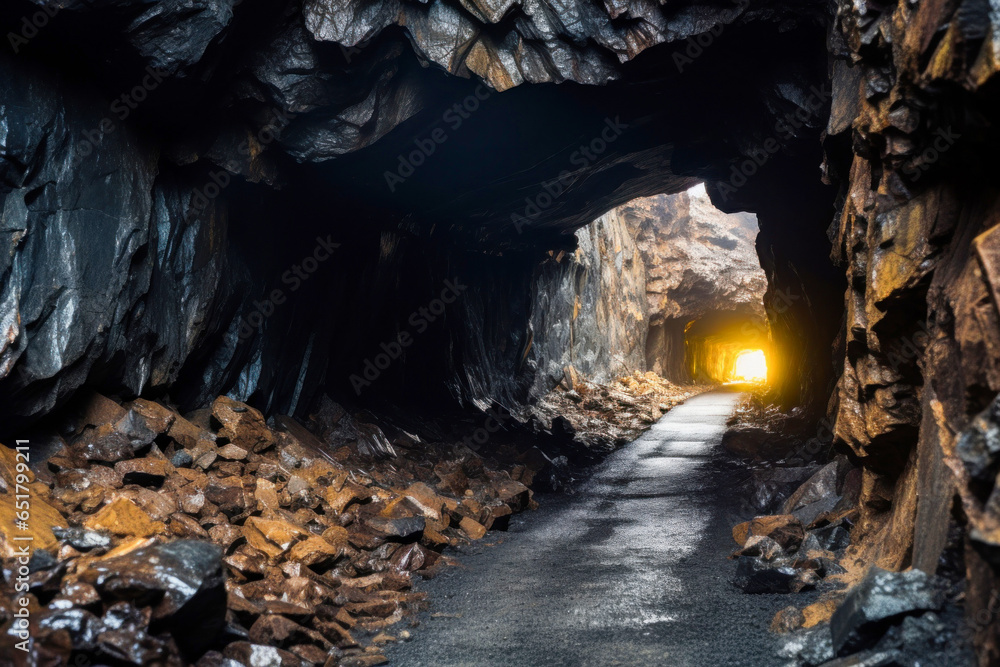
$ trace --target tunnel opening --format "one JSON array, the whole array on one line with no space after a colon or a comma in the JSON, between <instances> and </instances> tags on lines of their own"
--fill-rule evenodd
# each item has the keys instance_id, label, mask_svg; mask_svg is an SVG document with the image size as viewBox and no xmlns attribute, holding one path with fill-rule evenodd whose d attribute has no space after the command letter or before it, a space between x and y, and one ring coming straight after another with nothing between
<instances>
[{"instance_id":1,"label":"tunnel opening","mask_svg":"<svg viewBox=\"0 0 1000 667\"><path fill-rule=\"evenodd\" d=\"M752 469L752 512L783 517L829 547L851 529L869 560L890 569L934 569L964 539L972 601L997 588L995 460L978 444L996 428L996 413L979 415L998 390L996 194L982 147L994 145L995 60L984 13L941 3L763 3L636 3L629 7L506 4L500 9L462 2L215 1L197 3L11 0L0 11L13 52L0 54L3 225L0 231L0 434L7 445L28 433L41 449L38 493L53 505L45 517L73 531L39 535L60 558L80 559L78 526L95 526L103 549L160 548L147 540L169 536L219 542L234 577L253 594L317 578L405 589L413 572L432 571L444 549L504 528L512 513L532 507L531 488L571 488L577 459L596 460L641 434L696 390L732 382L754 385L752 419L730 424ZM239 619L262 637L285 631L240 601ZM335 621L281 606L296 622ZM114 517L139 519L117 534Z\"/></svg>"},{"instance_id":2,"label":"tunnel opening","mask_svg":"<svg viewBox=\"0 0 1000 667\"><path fill-rule=\"evenodd\" d=\"M756 383L761 384L766 383L767 377L767 361L765 353L761 348L754 350L744 350L739 352L735 360L733 370L730 376L731 381Z\"/></svg>"}]
</instances>

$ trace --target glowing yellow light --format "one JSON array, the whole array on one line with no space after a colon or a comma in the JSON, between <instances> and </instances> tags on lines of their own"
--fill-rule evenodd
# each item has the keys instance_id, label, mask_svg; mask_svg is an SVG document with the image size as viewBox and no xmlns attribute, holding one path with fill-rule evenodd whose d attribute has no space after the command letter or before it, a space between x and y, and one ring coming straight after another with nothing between
<instances>
[{"instance_id":1,"label":"glowing yellow light","mask_svg":"<svg viewBox=\"0 0 1000 667\"><path fill-rule=\"evenodd\" d=\"M763 350L746 350L738 355L735 362L735 367L733 375L734 380L738 380L750 382L766 382L767 376L767 367L766 360Z\"/></svg>"}]
</instances>

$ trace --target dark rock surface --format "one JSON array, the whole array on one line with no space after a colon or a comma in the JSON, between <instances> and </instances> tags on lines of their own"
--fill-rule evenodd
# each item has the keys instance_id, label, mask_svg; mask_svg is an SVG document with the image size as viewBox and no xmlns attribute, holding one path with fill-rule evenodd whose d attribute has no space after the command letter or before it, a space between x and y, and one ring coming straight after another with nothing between
<instances>
[{"instance_id":1,"label":"dark rock surface","mask_svg":"<svg viewBox=\"0 0 1000 667\"><path fill-rule=\"evenodd\" d=\"M225 577L222 562L222 550L214 544L191 540L180 540L146 549L141 549L124 556L105 560L92 566L80 579L92 584L104 598L130 600L159 600L152 610L152 622L170 630L179 647L190 655L200 655L214 640L225 624L226 606Z\"/></svg>"},{"instance_id":2,"label":"dark rock surface","mask_svg":"<svg viewBox=\"0 0 1000 667\"><path fill-rule=\"evenodd\" d=\"M881 635L877 628L886 625L904 615L940 609L943 603L941 591L937 589L931 577L920 570L910 570L898 573L890 572L873 567L861 583L852 590L832 617L830 626L834 652L839 655L856 652L873 644Z\"/></svg>"},{"instance_id":3,"label":"dark rock surface","mask_svg":"<svg viewBox=\"0 0 1000 667\"><path fill-rule=\"evenodd\" d=\"M986 610L999 583L1000 505L990 467L972 470L954 456L956 439L1000 392L1000 234L996 227L996 20L983 3L904 3L840 2L535 4L382 1L361 3L244 1L10 0L0 10L7 46L0 62L2 153L0 168L0 400L4 438L71 402L83 386L125 396L169 396L187 411L227 393L267 413L305 413L323 389L376 406L410 401L412 413L442 405L519 408L532 397L532 275L550 252L574 249L574 230L635 197L682 191L700 179L722 209L754 211L759 219L758 254L769 281L765 301L770 343L780 351L769 367L774 399L827 413L832 442L861 466L860 516L851 536L856 558L890 569L937 570L956 530L963 545L969 617ZM94 461L122 458L136 434L93 434ZM975 626L983 665L1000 660L1000 625ZM418 313L441 297L447 279L464 285L459 299L429 320ZM396 358L383 370L367 365L388 347ZM394 347L403 332L416 338L405 352Z\"/></svg>"},{"instance_id":4,"label":"dark rock surface","mask_svg":"<svg viewBox=\"0 0 1000 667\"><path fill-rule=\"evenodd\" d=\"M810 81L821 76L821 47L793 65L760 53L744 65L755 82L733 73L729 54L743 49L752 26L774 33L792 49L820 32L821 8L795 5L666 8L657 5L553 7L388 3L357 6L207 0L196 2L12 2L0 10L0 23L11 28L13 54L0 63L6 96L5 227L10 250L1 266L6 340L0 354L0 388L12 430L65 404L84 383L127 395L168 393L187 407L199 407L224 390L269 412L304 412L321 385L350 395L356 361L380 353L377 341L389 344L456 273L469 287L457 308L421 342L421 360L406 354L370 394L412 394L417 385L434 387L434 401L523 403L535 373L522 354L531 347L529 278L549 251L572 249L574 229L638 195L686 188L699 176L728 171L735 138L752 136L765 121L746 119L722 137L710 112L739 100L769 114L797 108ZM306 279L292 271L317 258L317 237L345 247ZM731 90L702 89L695 71L727 72L740 84ZM691 61L689 36L708 33L716 44ZM366 303L391 301L392 309L359 315ZM692 157L700 135L715 146L697 149L711 164ZM693 101L689 107L661 103L674 95ZM703 127L695 133L676 131L690 121ZM470 155L491 155L470 169ZM322 313L311 306L318 297L328 302ZM430 368L433 382L417 382ZM804 141L797 130L786 141Z\"/></svg>"}]
</instances>

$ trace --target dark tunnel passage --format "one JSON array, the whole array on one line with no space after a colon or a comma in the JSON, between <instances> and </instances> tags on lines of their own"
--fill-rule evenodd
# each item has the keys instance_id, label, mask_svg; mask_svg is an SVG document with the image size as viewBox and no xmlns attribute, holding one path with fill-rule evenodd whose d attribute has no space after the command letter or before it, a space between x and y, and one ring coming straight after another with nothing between
<instances>
[{"instance_id":1,"label":"dark tunnel passage","mask_svg":"<svg viewBox=\"0 0 1000 667\"><path fill-rule=\"evenodd\" d=\"M542 498L556 509L523 544L561 545L589 563L622 559L616 574L632 572L626 546L643 541L670 566L643 570L667 600L668 577L712 577L710 637L740 623L740 637L765 637L747 655L768 665L779 642L796 667L877 656L896 664L933 651L973 651L982 667L1000 661L995 602L1000 584L1000 402L1000 197L995 186L1000 28L982 2L721 1L254 0L10 0L0 7L0 515L0 584L13 586L20 530L38 549L23 598L0 596L0 639L33 633L30 663L292 667L381 665L401 625L428 611L424 586L468 547L520 523ZM600 619L602 631L668 623L672 611ZM698 655L698 631L655 634L683 655ZM891 615L871 600L885 589L904 602ZM562 568L562 553L545 552L548 567ZM36 524L21 523L27 494ZM22 629L13 609L35 614Z\"/></svg>"}]
</instances>

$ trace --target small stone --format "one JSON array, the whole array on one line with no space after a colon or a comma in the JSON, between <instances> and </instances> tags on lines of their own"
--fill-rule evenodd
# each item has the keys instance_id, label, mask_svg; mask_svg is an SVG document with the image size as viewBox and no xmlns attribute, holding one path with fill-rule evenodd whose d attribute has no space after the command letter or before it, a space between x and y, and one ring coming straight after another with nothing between
<instances>
[{"instance_id":1,"label":"small stone","mask_svg":"<svg viewBox=\"0 0 1000 667\"><path fill-rule=\"evenodd\" d=\"M58 539L69 544L79 551L88 551L95 548L105 548L110 547L111 541L110 537L106 534L78 527L68 528L64 528L54 527L53 532Z\"/></svg>"},{"instance_id":2,"label":"small stone","mask_svg":"<svg viewBox=\"0 0 1000 667\"><path fill-rule=\"evenodd\" d=\"M421 516L419 517L396 518L392 519L380 517L371 517L365 520L366 525L375 531L385 536L402 540L418 539L425 528L425 518Z\"/></svg>"},{"instance_id":3,"label":"small stone","mask_svg":"<svg viewBox=\"0 0 1000 667\"><path fill-rule=\"evenodd\" d=\"M802 610L794 606L789 606L779 611L774 617L770 626L771 631L778 634L787 634L803 627L805 620Z\"/></svg>"},{"instance_id":4,"label":"small stone","mask_svg":"<svg viewBox=\"0 0 1000 667\"><path fill-rule=\"evenodd\" d=\"M230 516L244 512L247 507L247 500L242 477L210 477L204 489L205 496L208 501L217 505L222 512Z\"/></svg>"},{"instance_id":5,"label":"small stone","mask_svg":"<svg viewBox=\"0 0 1000 667\"><path fill-rule=\"evenodd\" d=\"M220 458L232 461L240 461L245 460L248 454L247 450L234 444L230 443L217 449L217 454Z\"/></svg>"},{"instance_id":6,"label":"small stone","mask_svg":"<svg viewBox=\"0 0 1000 667\"><path fill-rule=\"evenodd\" d=\"M223 396L214 401L212 407L212 417L223 426L217 433L217 437L253 452L260 452L272 446L275 442L274 437L260 412L244 404Z\"/></svg>"},{"instance_id":7,"label":"small stone","mask_svg":"<svg viewBox=\"0 0 1000 667\"><path fill-rule=\"evenodd\" d=\"M184 448L190 450L194 450L204 446L213 444L216 438L211 432L196 425L183 417L177 416L175 420L167 432L167 435Z\"/></svg>"},{"instance_id":8,"label":"small stone","mask_svg":"<svg viewBox=\"0 0 1000 667\"><path fill-rule=\"evenodd\" d=\"M80 581L64 581L61 588L59 596L63 599L69 601L72 605L80 607L86 607L99 604L101 599L95 588L91 585Z\"/></svg>"},{"instance_id":9,"label":"small stone","mask_svg":"<svg viewBox=\"0 0 1000 667\"><path fill-rule=\"evenodd\" d=\"M218 456L215 451L208 451L198 456L194 462L194 467L203 470L207 470L214 463Z\"/></svg>"},{"instance_id":10,"label":"small stone","mask_svg":"<svg viewBox=\"0 0 1000 667\"><path fill-rule=\"evenodd\" d=\"M763 535L755 535L748 538L745 545L734 553L735 556L749 556L759 558L764 561L770 562L784 555L785 553L780 544L771 538Z\"/></svg>"},{"instance_id":11,"label":"small stone","mask_svg":"<svg viewBox=\"0 0 1000 667\"><path fill-rule=\"evenodd\" d=\"M169 526L171 533L181 538L191 539L196 538L209 539L210 535L201 526L196 520L186 514L180 513L176 513L170 516L170 521Z\"/></svg>"},{"instance_id":12,"label":"small stone","mask_svg":"<svg viewBox=\"0 0 1000 667\"><path fill-rule=\"evenodd\" d=\"M805 535L805 531L800 521L792 515L774 515L757 517L750 521L739 524L733 528L733 537L737 544L743 546L751 536L767 536L774 540L784 549L788 551L794 551L801 543Z\"/></svg>"},{"instance_id":13,"label":"small stone","mask_svg":"<svg viewBox=\"0 0 1000 667\"><path fill-rule=\"evenodd\" d=\"M129 409L144 418L147 428L159 435L167 432L179 417L176 413L168 408L157 403L140 398L137 398L128 405Z\"/></svg>"},{"instance_id":14,"label":"small stone","mask_svg":"<svg viewBox=\"0 0 1000 667\"><path fill-rule=\"evenodd\" d=\"M205 496L202 490L193 485L189 485L178 490L176 495L182 511L191 515L198 515L207 502Z\"/></svg>"},{"instance_id":15,"label":"small stone","mask_svg":"<svg viewBox=\"0 0 1000 667\"><path fill-rule=\"evenodd\" d=\"M265 479L258 479L256 485L254 495L257 502L258 509L263 510L276 510L280 505L280 503L275 484Z\"/></svg>"},{"instance_id":16,"label":"small stone","mask_svg":"<svg viewBox=\"0 0 1000 667\"><path fill-rule=\"evenodd\" d=\"M308 537L310 533L298 526L282 520L265 519L258 517L249 517L242 528L242 532L251 546L273 557L279 556L289 549L295 541L304 537Z\"/></svg>"},{"instance_id":17,"label":"small stone","mask_svg":"<svg viewBox=\"0 0 1000 667\"><path fill-rule=\"evenodd\" d=\"M773 593L780 594L798 592L806 586L800 571L788 566L777 566L765 563L753 557L743 556L738 559L737 571L733 580L734 585L745 593L752 594L760 594Z\"/></svg>"},{"instance_id":18,"label":"small stone","mask_svg":"<svg viewBox=\"0 0 1000 667\"><path fill-rule=\"evenodd\" d=\"M459 526L466 535L471 539L478 540L485 536L487 530L485 526L474 520L468 517L463 517L460 521Z\"/></svg>"},{"instance_id":19,"label":"small stone","mask_svg":"<svg viewBox=\"0 0 1000 667\"><path fill-rule=\"evenodd\" d=\"M310 566L330 564L342 555L344 547L337 547L318 536L311 536L293 546L289 552L289 559Z\"/></svg>"},{"instance_id":20,"label":"small stone","mask_svg":"<svg viewBox=\"0 0 1000 667\"><path fill-rule=\"evenodd\" d=\"M142 486L159 487L170 472L170 464L164 459L152 457L145 458L133 459L119 462L114 466L115 472L119 474L124 484L137 484Z\"/></svg>"},{"instance_id":21,"label":"small stone","mask_svg":"<svg viewBox=\"0 0 1000 667\"><path fill-rule=\"evenodd\" d=\"M170 460L172 465L178 468L187 468L193 464L194 460L190 453L185 450L177 450Z\"/></svg>"},{"instance_id":22,"label":"small stone","mask_svg":"<svg viewBox=\"0 0 1000 667\"><path fill-rule=\"evenodd\" d=\"M45 571L53 568L58 565L58 560L53 556L51 552L45 549L34 549L29 557L28 566L29 575L41 571ZM53 531L54 532L62 529L54 528Z\"/></svg>"},{"instance_id":23,"label":"small stone","mask_svg":"<svg viewBox=\"0 0 1000 667\"><path fill-rule=\"evenodd\" d=\"M229 643L224 650L224 655L242 665L253 667L301 667L302 663L301 659L293 653L274 647L242 641Z\"/></svg>"},{"instance_id":24,"label":"small stone","mask_svg":"<svg viewBox=\"0 0 1000 667\"><path fill-rule=\"evenodd\" d=\"M113 426L109 424L104 424L96 428L88 429L70 446L73 452L82 456L85 460L111 464L134 457L134 450L128 437L114 430Z\"/></svg>"},{"instance_id":25,"label":"small stone","mask_svg":"<svg viewBox=\"0 0 1000 667\"><path fill-rule=\"evenodd\" d=\"M151 519L148 514L131 501L125 498L119 498L104 507L84 522L85 527L94 531L106 531L118 536L125 536L148 537L165 532L166 526L162 523Z\"/></svg>"},{"instance_id":26,"label":"small stone","mask_svg":"<svg viewBox=\"0 0 1000 667\"><path fill-rule=\"evenodd\" d=\"M317 632L306 628L283 616L282 615L261 615L249 630L249 639L255 643L283 648L296 644L314 644L328 649L332 645Z\"/></svg>"}]
</instances>

